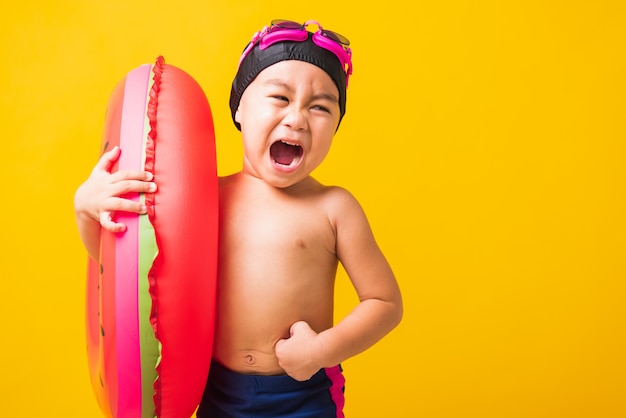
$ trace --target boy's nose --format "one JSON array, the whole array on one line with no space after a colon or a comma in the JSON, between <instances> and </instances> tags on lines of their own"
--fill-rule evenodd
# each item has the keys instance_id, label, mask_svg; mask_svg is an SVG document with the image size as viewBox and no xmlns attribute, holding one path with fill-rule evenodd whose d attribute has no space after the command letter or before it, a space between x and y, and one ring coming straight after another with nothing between
<instances>
[{"instance_id":1,"label":"boy's nose","mask_svg":"<svg viewBox=\"0 0 626 418\"><path fill-rule=\"evenodd\" d=\"M284 124L292 129L297 130L303 130L307 128L307 119L304 111L294 106L287 109L287 112L284 118Z\"/></svg>"}]
</instances>

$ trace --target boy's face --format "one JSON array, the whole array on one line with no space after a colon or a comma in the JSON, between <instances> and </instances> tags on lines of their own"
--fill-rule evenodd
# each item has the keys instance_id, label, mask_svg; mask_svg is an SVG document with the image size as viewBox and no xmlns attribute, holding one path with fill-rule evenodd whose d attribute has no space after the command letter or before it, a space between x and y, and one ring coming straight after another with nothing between
<instances>
[{"instance_id":1,"label":"boy's face","mask_svg":"<svg viewBox=\"0 0 626 418\"><path fill-rule=\"evenodd\" d=\"M337 87L326 72L313 64L296 60L286 60L275 64L263 70L243 93L238 110L235 115L235 120L240 123L244 148L244 171L257 177L276 187L289 187L306 178L323 160L328 152L340 118Z\"/></svg>"}]
</instances>

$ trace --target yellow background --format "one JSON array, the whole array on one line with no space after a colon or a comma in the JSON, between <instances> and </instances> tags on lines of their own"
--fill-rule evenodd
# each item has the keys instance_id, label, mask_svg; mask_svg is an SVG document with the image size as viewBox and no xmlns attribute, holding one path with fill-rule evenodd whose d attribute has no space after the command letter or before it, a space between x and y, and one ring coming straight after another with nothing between
<instances>
[{"instance_id":1,"label":"yellow background","mask_svg":"<svg viewBox=\"0 0 626 418\"><path fill-rule=\"evenodd\" d=\"M406 312L402 325L371 350L344 363L348 382L346 414L350 417L488 418L493 417L626 417L626 285L626 210L624 161L626 149L626 11L622 1L342 1L295 2L238 0L172 1L31 1L4 4L0 13L0 116L2 121L0 245L0 417L99 417L99 412L90 389L84 343L84 282L86 257L74 225L72 201L75 188L86 178L97 158L105 105L114 86L128 71L163 54L167 62L184 69L200 82L212 104L216 126L219 170L222 175L239 169L242 149L226 103L239 54L253 32L273 18L316 19L352 39L355 69L349 90L348 111L329 156L315 174L324 182L344 185L360 199L403 288ZM338 287L338 312L342 316L356 300L342 272Z\"/></svg>"}]
</instances>

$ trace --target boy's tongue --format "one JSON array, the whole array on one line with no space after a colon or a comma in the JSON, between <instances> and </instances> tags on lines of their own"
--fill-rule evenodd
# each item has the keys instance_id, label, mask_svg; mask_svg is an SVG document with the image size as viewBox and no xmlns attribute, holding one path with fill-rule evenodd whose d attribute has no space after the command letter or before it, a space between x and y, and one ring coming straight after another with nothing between
<instances>
[{"instance_id":1,"label":"boy's tongue","mask_svg":"<svg viewBox=\"0 0 626 418\"><path fill-rule=\"evenodd\" d=\"M296 145L292 145L279 141L271 145L270 152L272 157L278 164L285 165L289 165L296 159L300 157L302 152L301 147Z\"/></svg>"}]
</instances>

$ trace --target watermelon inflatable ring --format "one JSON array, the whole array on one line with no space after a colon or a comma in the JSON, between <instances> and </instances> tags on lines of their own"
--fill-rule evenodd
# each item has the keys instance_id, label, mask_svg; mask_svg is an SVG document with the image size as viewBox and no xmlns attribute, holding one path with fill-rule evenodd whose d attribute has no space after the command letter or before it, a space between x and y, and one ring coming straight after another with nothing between
<instances>
[{"instance_id":1,"label":"watermelon inflatable ring","mask_svg":"<svg viewBox=\"0 0 626 418\"><path fill-rule=\"evenodd\" d=\"M92 386L101 409L108 418L190 418L201 400L209 370L213 344L217 263L218 195L214 129L209 103L198 83L184 71L166 64L161 56L153 64L143 65L129 72L113 91L108 104L103 135L103 150L119 145L123 152L113 170L124 169L152 171L159 191L127 197L146 203L148 215L121 213L116 217L128 227L122 234L101 230L100 262L90 261L87 274L86 314L87 350Z\"/></svg>"}]
</instances>

